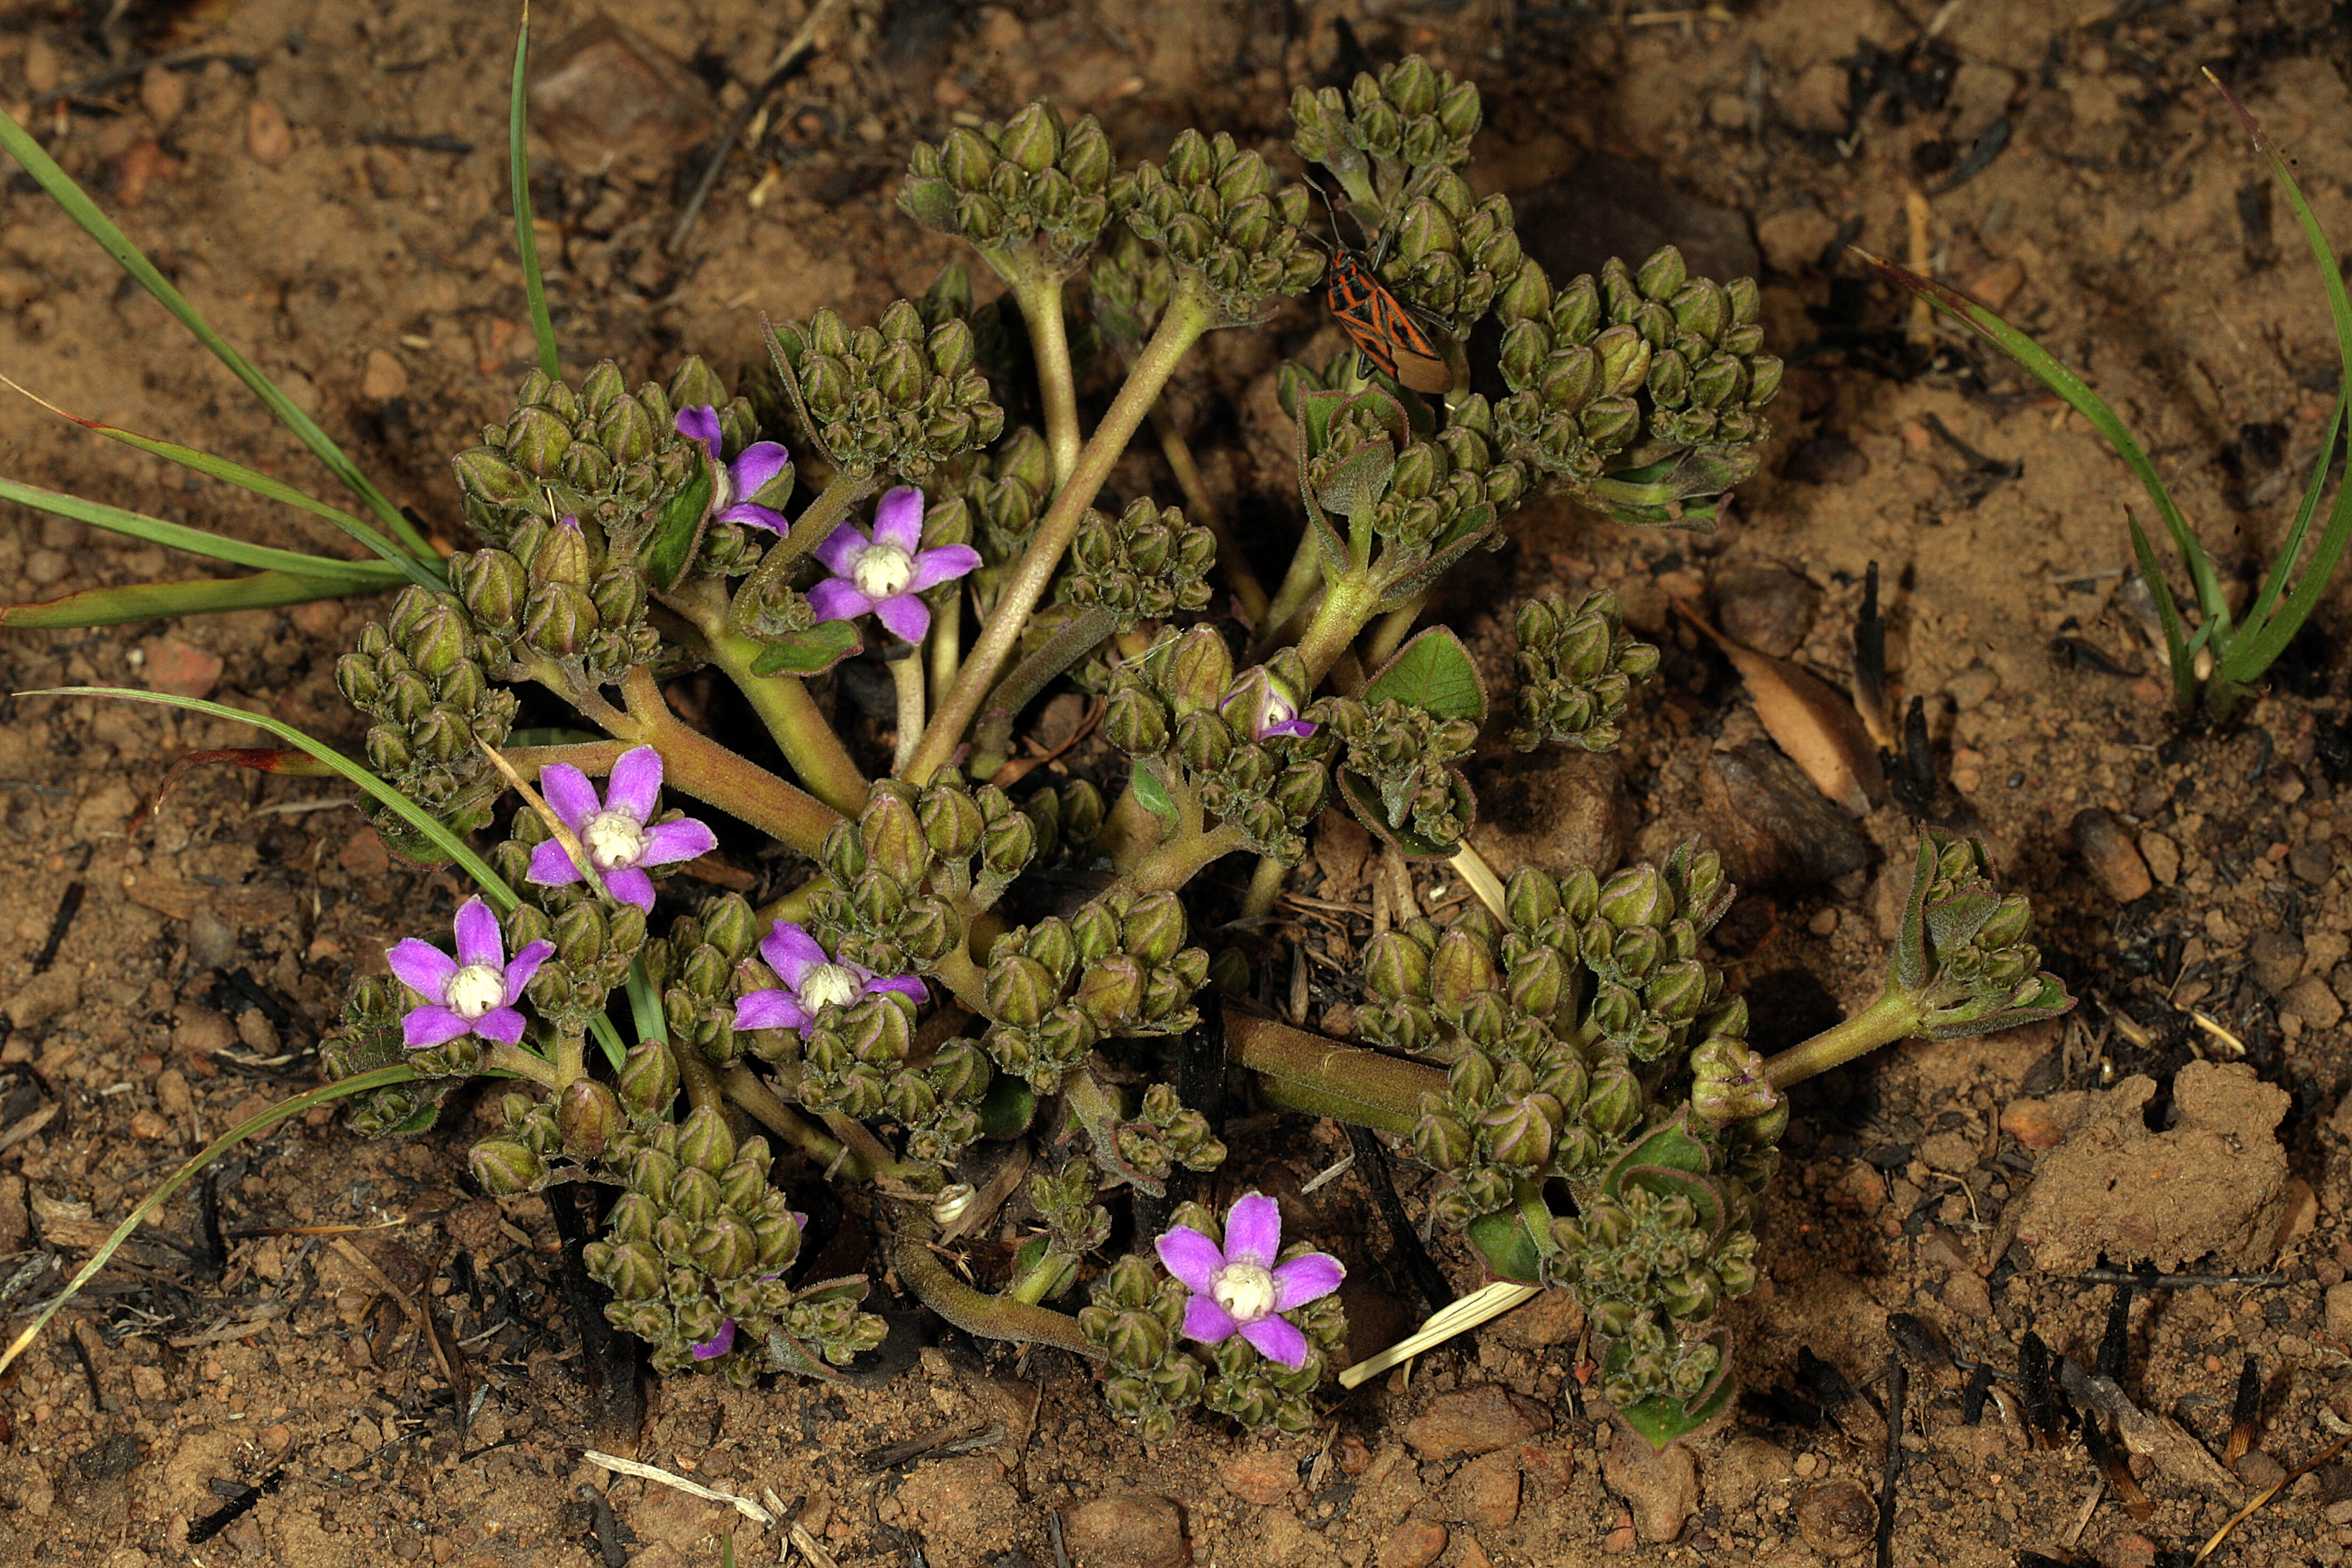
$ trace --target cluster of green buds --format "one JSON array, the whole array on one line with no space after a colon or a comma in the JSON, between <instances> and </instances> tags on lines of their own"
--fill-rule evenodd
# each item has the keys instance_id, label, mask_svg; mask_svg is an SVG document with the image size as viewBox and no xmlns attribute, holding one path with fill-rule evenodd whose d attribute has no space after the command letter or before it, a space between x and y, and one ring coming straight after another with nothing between
<instances>
[{"instance_id":1,"label":"cluster of green buds","mask_svg":"<svg viewBox=\"0 0 2352 1568\"><path fill-rule=\"evenodd\" d=\"M803 1069L797 1098L807 1110L822 1114L839 1113L862 1121L887 1115L902 1128L907 1155L935 1165L950 1161L982 1134L980 1109L993 1079L987 1056L976 1041L964 1037L947 1040L920 1065L911 1062L915 1006L911 998L898 992L879 990L821 1007L803 1031Z\"/></svg>"},{"instance_id":2,"label":"cluster of green buds","mask_svg":"<svg viewBox=\"0 0 2352 1568\"><path fill-rule=\"evenodd\" d=\"M940 469L931 489L932 507L961 506L966 513L965 534L984 558L974 583L982 590L984 608L994 604L993 584L1027 546L1050 496L1053 483L1049 451L1042 436L1032 426L1015 426L988 452L972 451ZM926 539L933 531L927 517Z\"/></svg>"},{"instance_id":3,"label":"cluster of green buds","mask_svg":"<svg viewBox=\"0 0 2352 1568\"><path fill-rule=\"evenodd\" d=\"M1464 338L1490 307L1499 290L1520 275L1524 257L1509 200L1499 193L1477 199L1466 182L1450 167L1433 166L1418 172L1402 192L1402 208L1376 247L1378 276L1402 301L1433 318L1456 340Z\"/></svg>"},{"instance_id":4,"label":"cluster of green buds","mask_svg":"<svg viewBox=\"0 0 2352 1568\"><path fill-rule=\"evenodd\" d=\"M952 771L944 771L921 791L895 778L877 780L857 818L838 824L826 837L820 858L825 881L812 896L806 927L834 960L886 975L936 972L942 960L964 951L968 913L989 908L1043 847L1050 852L1056 831L1054 796L1034 816L992 784L972 790Z\"/></svg>"},{"instance_id":5,"label":"cluster of green buds","mask_svg":"<svg viewBox=\"0 0 2352 1568\"><path fill-rule=\"evenodd\" d=\"M349 1099L352 1126L363 1136L373 1138L418 1133L431 1129L448 1089L480 1068L481 1041L470 1033L427 1050L410 1050L404 1046L402 1019L409 1005L399 983L387 973L363 977L346 997L339 1022L320 1042L321 1068L331 1081L396 1065L415 1067L420 1078L371 1090Z\"/></svg>"},{"instance_id":6,"label":"cluster of green buds","mask_svg":"<svg viewBox=\"0 0 2352 1568\"><path fill-rule=\"evenodd\" d=\"M1056 107L1043 100L1034 101L1007 121L956 129L939 145L917 144L898 201L902 211L928 228L962 238L982 252L1000 273L1009 275L1009 258L1030 250L1057 276L1066 276L1083 263L1118 206L1112 176L1115 159L1108 139L1091 114L1066 128Z\"/></svg>"},{"instance_id":7,"label":"cluster of green buds","mask_svg":"<svg viewBox=\"0 0 2352 1568\"><path fill-rule=\"evenodd\" d=\"M1328 723L1347 748L1339 765L1342 786L1354 801L1378 803L1378 816L1390 835L1409 832L1431 852L1455 847L1475 819L1475 799L1467 780L1454 764L1471 752L1477 739L1478 723L1465 717L1442 717L1423 708L1386 697L1370 704L1349 698L1328 698L1315 706L1311 716Z\"/></svg>"},{"instance_id":8,"label":"cluster of green buds","mask_svg":"<svg viewBox=\"0 0 2352 1568\"><path fill-rule=\"evenodd\" d=\"M1131 360L1138 348L1149 339L1165 310L1175 289L1176 272L1165 255L1146 245L1131 227L1121 225L1089 268L1087 280L1091 315L1097 329L1113 347Z\"/></svg>"},{"instance_id":9,"label":"cluster of green buds","mask_svg":"<svg viewBox=\"0 0 2352 1568\"><path fill-rule=\"evenodd\" d=\"M1299 707L1309 683L1297 649L1283 649L1265 664L1235 675L1230 651L1214 627L1200 626L1185 632L1163 630L1142 657L1115 672L1104 731L1114 745L1137 761L1139 777L1149 771L1152 787L1171 796L1180 789L1205 817L1238 828L1249 848L1294 865L1305 853L1304 830L1322 805L1328 784L1327 760L1334 742L1329 729L1298 719Z\"/></svg>"},{"instance_id":10,"label":"cluster of green buds","mask_svg":"<svg viewBox=\"0 0 2352 1568\"><path fill-rule=\"evenodd\" d=\"M1725 284L1690 277L1679 251L1668 245L1633 271L1612 258L1598 281L1583 274L1558 290L1531 258L1496 298L1495 311L1505 328L1499 367L1510 395L1495 410L1505 448L1567 484L1617 505L1617 515L1632 521L1676 521L1675 503L1721 493L1754 471L1768 427L1761 411L1779 389L1783 364L1762 350L1759 289L1751 279ZM1593 489L1605 479L1621 488Z\"/></svg>"},{"instance_id":11,"label":"cluster of green buds","mask_svg":"<svg viewBox=\"0 0 2352 1568\"><path fill-rule=\"evenodd\" d=\"M747 1047L759 1052L766 1044L760 1034L739 1035L733 1026L738 969L753 955L761 932L751 907L740 896L730 893L706 900L697 913L674 919L666 935L646 942L641 953L650 990L660 1000L668 1037L679 1049L693 1049L717 1067L738 1061Z\"/></svg>"},{"instance_id":12,"label":"cluster of green buds","mask_svg":"<svg viewBox=\"0 0 2352 1568\"><path fill-rule=\"evenodd\" d=\"M650 663L661 654L660 634L647 622L648 593L638 567L610 550L570 513L553 521L533 517L515 529L503 546L452 555L448 574L482 638L485 656L499 679L515 679L552 662L592 685L609 684L633 667Z\"/></svg>"},{"instance_id":13,"label":"cluster of green buds","mask_svg":"<svg viewBox=\"0 0 2352 1568\"><path fill-rule=\"evenodd\" d=\"M1210 139L1189 128L1178 135L1163 163L1145 163L1112 183L1112 199L1139 239L1165 255L1181 278L1198 281L1219 321L1234 324L1255 321L1271 296L1302 293L1324 273L1325 258L1301 237L1310 199L1304 185L1277 190L1276 177L1256 151L1242 148L1224 132Z\"/></svg>"},{"instance_id":14,"label":"cluster of green buds","mask_svg":"<svg viewBox=\"0 0 2352 1568\"><path fill-rule=\"evenodd\" d=\"M2072 1005L2061 981L2040 969L2040 952L2030 939L2031 908L2024 894L2000 895L1994 887L1990 861L1980 841L1926 830L1890 963L1889 996L1899 995L1920 1015L1913 1035L1936 1040L1989 1032L2062 1014Z\"/></svg>"},{"instance_id":15,"label":"cluster of green buds","mask_svg":"<svg viewBox=\"0 0 2352 1568\"><path fill-rule=\"evenodd\" d=\"M1416 436L1403 406L1377 386L1353 395L1303 389L1297 395L1302 457L1302 487L1330 575L1349 571L1368 534L1380 547L1369 568L1381 608L1390 608L1410 600L1475 546L1499 548L1506 539L1501 524L1528 493L1528 470L1517 458L1496 456L1494 416L1484 396L1473 395L1453 409L1444 429L1429 437Z\"/></svg>"},{"instance_id":16,"label":"cluster of green buds","mask_svg":"<svg viewBox=\"0 0 2352 1568\"><path fill-rule=\"evenodd\" d=\"M1524 752L1548 742L1597 752L1613 751L1621 739L1620 723L1632 685L1654 674L1660 661L1657 647L1636 640L1622 627L1621 605L1613 590L1592 591L1572 607L1556 595L1523 603L1516 616L1518 721L1508 736L1515 746Z\"/></svg>"},{"instance_id":17,"label":"cluster of green buds","mask_svg":"<svg viewBox=\"0 0 2352 1568\"><path fill-rule=\"evenodd\" d=\"M757 437L750 405L730 395L699 358L688 358L672 375L667 388L649 382L631 395L617 364L606 360L593 368L579 390L534 370L521 384L515 411L505 425L485 427L482 441L453 459L467 521L487 542L501 545L528 521L573 515L591 527L627 556L668 499L685 489L706 462L700 445L677 432L675 416L680 408L714 405L733 450Z\"/></svg>"},{"instance_id":18,"label":"cluster of green buds","mask_svg":"<svg viewBox=\"0 0 2352 1568\"><path fill-rule=\"evenodd\" d=\"M1375 226L1397 207L1406 185L1419 171L1453 169L1468 161L1471 142L1484 118L1476 86L1435 70L1417 54L1391 64L1378 74L1360 73L1344 95L1337 87L1296 89L1290 108L1295 128L1292 147L1304 161L1327 166L1340 180L1351 200Z\"/></svg>"},{"instance_id":19,"label":"cluster of green buds","mask_svg":"<svg viewBox=\"0 0 2352 1568\"><path fill-rule=\"evenodd\" d=\"M481 748L505 742L519 706L512 691L490 685L482 646L461 603L450 595L411 585L397 597L386 623L369 622L355 650L338 658L336 683L345 699L372 721L363 746L373 770L415 803L463 835L487 825L501 782ZM379 814L378 828L395 849L432 856L389 811Z\"/></svg>"},{"instance_id":20,"label":"cluster of green buds","mask_svg":"<svg viewBox=\"0 0 2352 1568\"><path fill-rule=\"evenodd\" d=\"M1187 525L1178 507L1157 508L1148 497L1132 501L1117 519L1090 509L1081 522L1071 545L1067 569L1057 581L1056 600L1083 608L1100 607L1115 613L1117 630L1129 630L1140 621L1205 609L1212 598L1206 574L1216 559L1215 540L1207 529Z\"/></svg>"},{"instance_id":21,"label":"cluster of green buds","mask_svg":"<svg viewBox=\"0 0 2352 1568\"><path fill-rule=\"evenodd\" d=\"M1156 1082L1146 1089L1133 1115L1118 1124L1114 1136L1116 1153L1125 1168L1162 1183L1178 1165L1196 1173L1213 1170L1222 1164L1227 1150L1201 1112L1182 1104L1172 1086Z\"/></svg>"},{"instance_id":22,"label":"cluster of green buds","mask_svg":"<svg viewBox=\"0 0 2352 1568\"><path fill-rule=\"evenodd\" d=\"M1208 1369L1180 1337L1189 1294L1181 1283L1160 1271L1148 1257L1131 1253L1116 1261L1092 1286L1091 1301L1077 1316L1089 1342L1104 1351L1106 1399L1113 1414L1135 1425L1145 1442L1163 1441L1174 1435L1176 1416L1199 1404L1207 1386Z\"/></svg>"},{"instance_id":23,"label":"cluster of green buds","mask_svg":"<svg viewBox=\"0 0 2352 1568\"><path fill-rule=\"evenodd\" d=\"M975 363L973 329L955 317L930 327L916 302L899 299L886 310L877 326L850 331L837 313L820 309L807 323L786 322L770 331L772 359L794 421L841 476L862 480L881 473L893 473L909 484L922 486L940 465L994 442L1003 428L1003 412L989 396L986 380Z\"/></svg>"},{"instance_id":24,"label":"cluster of green buds","mask_svg":"<svg viewBox=\"0 0 2352 1568\"><path fill-rule=\"evenodd\" d=\"M1182 903L1171 893L1136 894L1116 888L1066 919L1053 917L1003 933L991 946L983 989L987 1010L994 1021L981 1043L998 1068L1024 1079L1039 1095L1057 1092L1103 1038L1181 1034L1199 1022L1193 998L1207 978L1207 955L1202 949L1183 946L1188 929ZM1197 1153L1208 1140L1202 1124L1189 1146ZM1188 1137L1161 1127L1155 1131L1162 1141ZM1097 1152L1115 1159L1117 1143Z\"/></svg>"},{"instance_id":25,"label":"cluster of green buds","mask_svg":"<svg viewBox=\"0 0 2352 1568\"><path fill-rule=\"evenodd\" d=\"M1015 1273L1022 1273L1050 1250L1074 1262L1104 1245L1110 1236L1113 1221L1108 1210L1097 1201L1098 1175L1087 1162L1074 1159L1066 1161L1057 1168L1042 1169L1029 1176L1024 1194L1045 1226L1035 1255L1016 1259ZM1059 1295L1067 1283L1059 1280L1043 1293L1045 1298Z\"/></svg>"}]
</instances>

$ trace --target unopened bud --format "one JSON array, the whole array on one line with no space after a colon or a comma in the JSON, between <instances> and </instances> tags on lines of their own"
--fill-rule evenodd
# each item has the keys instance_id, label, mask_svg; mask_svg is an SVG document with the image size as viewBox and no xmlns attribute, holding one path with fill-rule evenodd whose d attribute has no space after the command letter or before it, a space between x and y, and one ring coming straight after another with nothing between
<instances>
[{"instance_id":1,"label":"unopened bud","mask_svg":"<svg viewBox=\"0 0 2352 1568\"><path fill-rule=\"evenodd\" d=\"M511 1139L491 1139L479 1142L469 1150L468 1167L477 1183L492 1196L511 1196L532 1190L546 1177L547 1169L541 1156L525 1144Z\"/></svg>"}]
</instances>

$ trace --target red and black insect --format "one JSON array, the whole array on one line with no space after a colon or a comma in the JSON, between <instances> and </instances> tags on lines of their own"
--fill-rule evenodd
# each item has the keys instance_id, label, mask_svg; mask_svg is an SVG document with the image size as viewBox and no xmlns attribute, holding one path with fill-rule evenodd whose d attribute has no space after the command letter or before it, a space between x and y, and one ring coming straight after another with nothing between
<instances>
[{"instance_id":1,"label":"red and black insect","mask_svg":"<svg viewBox=\"0 0 2352 1568\"><path fill-rule=\"evenodd\" d=\"M1354 348L1366 360L1402 384L1425 395L1449 390L1454 375L1442 352L1376 274L1377 256L1370 263L1338 237L1337 214L1333 215L1335 239L1330 250L1329 275L1325 296L1327 307Z\"/></svg>"}]
</instances>

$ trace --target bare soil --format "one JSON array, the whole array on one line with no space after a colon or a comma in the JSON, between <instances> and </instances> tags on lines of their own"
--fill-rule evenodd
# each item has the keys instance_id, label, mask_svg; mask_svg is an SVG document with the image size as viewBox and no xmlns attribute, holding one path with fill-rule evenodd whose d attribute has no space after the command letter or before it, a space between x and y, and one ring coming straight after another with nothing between
<instances>
[{"instance_id":1,"label":"bare soil","mask_svg":"<svg viewBox=\"0 0 2352 1568\"><path fill-rule=\"evenodd\" d=\"M1937 778L1928 811L1982 835L2010 884L2033 894L2047 960L2083 1004L2048 1027L1904 1049L1808 1086L1762 1223L1766 1279L1736 1313L1748 1396L1719 1427L1661 1467L1641 1464L1580 1400L1581 1320L1545 1300L1330 1406L1321 1429L1272 1442L1202 1416L1141 1445L1106 1415L1088 1374L1055 1352L1018 1355L941 1335L880 1387L657 1389L636 1457L719 1489L772 1496L818 1550L844 1564L1216 1563L1222 1568L1865 1561L1889 1496L1891 1557L1905 1564L2188 1562L2188 1553L2287 1469L2352 1429L2352 914L2335 837L2352 830L2341 595L2243 721L2224 732L2182 730L2128 587L2124 507L2141 498L2100 440L1978 349L1906 314L1838 250L1911 256L2003 309L2085 372L2138 431L2208 540L2251 582L2279 539L2326 425L2336 367L2304 243L2225 108L2196 77L2210 65L2295 159L2339 246L2352 239L2347 6L2327 0L1766 0L1628 14L1624 5L908 3L864 12L779 96L675 258L662 249L712 129L763 75L804 6L748 0L616 0L604 10L688 65L672 113L606 167L551 140L533 177L568 366L616 357L634 382L686 351L732 375L758 354L757 321L823 305L869 321L951 249L892 205L904 145L1038 94L1101 116L1125 157L1157 153L1182 125L1282 148L1291 88L1421 49L1488 93L1476 171L1518 203L1538 255L1635 255L1674 238L1706 266L1760 268L1770 342L1791 364L1764 470L1706 538L1532 508L1434 616L1506 664L1506 605L1542 590L1612 584L1668 651L1614 768L1495 758L1486 826L1512 859L1652 853L1734 826L1725 762L1761 735L1734 676L1666 613L1669 599L1781 625L1795 656L1843 678L1865 569L1876 563L1900 693L1923 699ZM0 1563L774 1561L785 1537L684 1493L600 1468L546 1205L461 1190L464 1103L418 1141L366 1145L324 1114L289 1125L173 1202L0 1385ZM504 191L505 8L416 0L0 6L0 94L236 342L452 542L463 541L445 461L504 412L530 353ZM107 1229L204 1139L314 1081L319 1031L399 936L443 919L460 889L389 858L340 796L310 782L200 772L143 815L166 766L185 751L251 741L247 731L132 706L17 696L0 710L0 1305L10 1333ZM0 183L0 357L8 374L71 411L198 445L312 487L331 482L24 180ZM1767 872L1717 936L1735 985L1786 1044L1871 996L1917 822L1900 804ZM0 687L205 682L216 698L351 744L334 658L381 605L331 604L96 633L0 632ZM2119 1393L2139 1421L2136 1515L2076 1439L2032 1447L2005 1381L1980 1420L1963 1420L1962 1374L1889 1318L1907 1312L1970 1361L2019 1369L2027 1337L2095 1364L2116 1289L2084 1277L2101 1257L2208 1273L2136 1294ZM1306 305L1204 353L1179 415L1244 530L1295 507L1276 361L1337 342ZM1422 1313L1355 1173L1298 1198L1347 1150L1333 1127L1253 1119L1231 1128L1230 1181L1276 1193L1353 1273L1360 1352ZM0 405L0 472L252 538L319 548L329 536L14 401ZM1259 954L1278 1006L1298 965L1306 1021L1344 1034L1378 864L1335 833L1287 903L1279 949ZM0 587L12 601L189 574L187 561L0 507ZM2352 1544L2352 1469L2331 1462L2291 1484L2210 1559L2231 1564L2339 1563ZM2223 1447L2242 1367L2256 1377L2252 1451L2232 1468ZM2174 1076L2200 1058L2231 1065L2225 1116ZM1886 1481L1886 1413L1906 1352L1898 1476ZM1156 457L1132 454L1115 483L1174 493ZM541 5L549 43L590 20L582 5ZM1426 869L1412 890L1426 908L1466 896ZM2038 1170L2074 1162L2027 1226ZM1457 1289L1478 1282L1466 1256L1440 1251Z\"/></svg>"}]
</instances>

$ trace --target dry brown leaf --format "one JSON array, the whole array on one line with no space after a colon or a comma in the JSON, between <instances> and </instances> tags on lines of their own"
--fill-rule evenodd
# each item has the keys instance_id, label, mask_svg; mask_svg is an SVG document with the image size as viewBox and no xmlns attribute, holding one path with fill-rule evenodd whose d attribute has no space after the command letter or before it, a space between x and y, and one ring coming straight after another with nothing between
<instances>
[{"instance_id":1,"label":"dry brown leaf","mask_svg":"<svg viewBox=\"0 0 2352 1568\"><path fill-rule=\"evenodd\" d=\"M1885 794L1885 781L1876 749L1852 703L1832 687L1795 664L1748 648L1724 636L1678 599L1674 605L1697 629L1717 644L1742 678L1766 731L1823 795L1855 816L1864 816Z\"/></svg>"}]
</instances>

